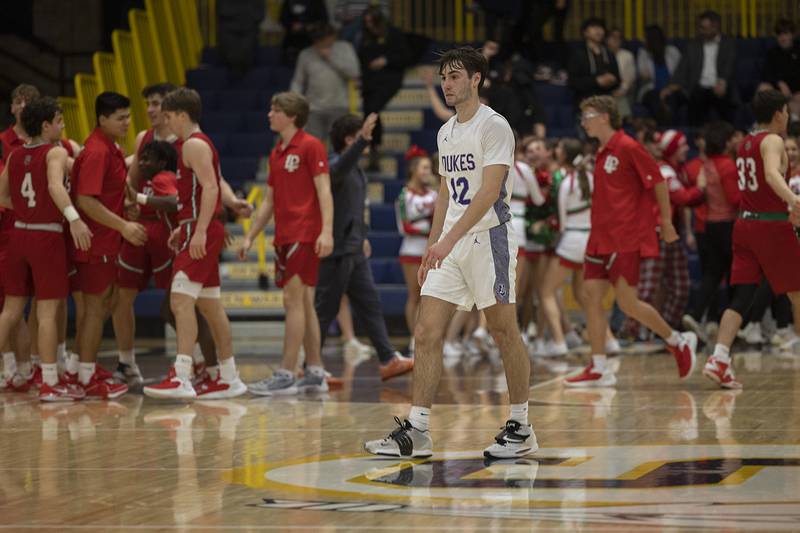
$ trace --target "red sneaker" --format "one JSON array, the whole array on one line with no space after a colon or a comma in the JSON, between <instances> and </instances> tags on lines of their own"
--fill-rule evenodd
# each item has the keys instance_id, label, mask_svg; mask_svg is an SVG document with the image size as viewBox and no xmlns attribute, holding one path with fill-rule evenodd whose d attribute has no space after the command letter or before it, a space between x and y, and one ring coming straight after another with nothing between
<instances>
[{"instance_id":1,"label":"red sneaker","mask_svg":"<svg viewBox=\"0 0 800 533\"><path fill-rule=\"evenodd\" d=\"M118 398L128 392L128 388L127 384L118 384L102 379L96 371L92 376L89 383L81 386L85 392L85 399L90 400L100 399L105 400Z\"/></svg>"},{"instance_id":2,"label":"red sneaker","mask_svg":"<svg viewBox=\"0 0 800 533\"><path fill-rule=\"evenodd\" d=\"M695 367L696 361L697 335L692 332L684 332L679 334L681 338L677 346L666 345L675 358L678 368L679 376L681 380L685 379L691 375Z\"/></svg>"},{"instance_id":3,"label":"red sneaker","mask_svg":"<svg viewBox=\"0 0 800 533\"><path fill-rule=\"evenodd\" d=\"M100 380L104 381L113 380L113 372L110 371L104 368L99 364L96 364L95 376L96 374Z\"/></svg>"},{"instance_id":4,"label":"red sneaker","mask_svg":"<svg viewBox=\"0 0 800 533\"><path fill-rule=\"evenodd\" d=\"M42 370L40 365L34 364L32 367L32 371L31 375L28 380L31 387L36 388L40 388L43 382L42 377Z\"/></svg>"},{"instance_id":5,"label":"red sneaker","mask_svg":"<svg viewBox=\"0 0 800 533\"><path fill-rule=\"evenodd\" d=\"M77 385L78 383L78 373L71 373L67 371L65 371L63 375L62 379L66 384Z\"/></svg>"},{"instance_id":6,"label":"red sneaker","mask_svg":"<svg viewBox=\"0 0 800 533\"><path fill-rule=\"evenodd\" d=\"M5 381L5 391L24 393L28 392L32 386L32 377L27 378L18 373L16 373Z\"/></svg>"},{"instance_id":7,"label":"red sneaker","mask_svg":"<svg viewBox=\"0 0 800 533\"><path fill-rule=\"evenodd\" d=\"M46 383L42 384L39 390L39 400L45 402L68 402L80 400L85 397L85 391L80 387L72 384L68 384L61 380L53 387Z\"/></svg>"},{"instance_id":8,"label":"red sneaker","mask_svg":"<svg viewBox=\"0 0 800 533\"><path fill-rule=\"evenodd\" d=\"M563 381L564 385L570 387L582 388L593 387L613 387L616 383L616 377L612 370L608 366L602 371L597 371L594 367L592 362L578 375L568 378Z\"/></svg>"},{"instance_id":9,"label":"red sneaker","mask_svg":"<svg viewBox=\"0 0 800 533\"><path fill-rule=\"evenodd\" d=\"M736 381L730 364L721 361L712 355L710 355L703 370L703 375L720 386L725 389L742 389L742 384Z\"/></svg>"},{"instance_id":10,"label":"red sneaker","mask_svg":"<svg viewBox=\"0 0 800 533\"><path fill-rule=\"evenodd\" d=\"M403 356L396 352L395 355L390 361L383 365L380 365L380 372L381 380L384 381L397 377L412 371L414 364L414 360Z\"/></svg>"},{"instance_id":11,"label":"red sneaker","mask_svg":"<svg viewBox=\"0 0 800 533\"><path fill-rule=\"evenodd\" d=\"M174 367L171 367L167 376L162 382L155 385L147 386L143 388L143 393L147 396L160 399L193 399L198 396L189 379L182 378L177 376Z\"/></svg>"},{"instance_id":12,"label":"red sneaker","mask_svg":"<svg viewBox=\"0 0 800 533\"><path fill-rule=\"evenodd\" d=\"M217 399L232 398L240 396L247 392L247 386L237 377L233 380L229 381L223 380L221 376L216 379L211 379L207 373L207 378L196 386L195 388L198 399Z\"/></svg>"}]
</instances>

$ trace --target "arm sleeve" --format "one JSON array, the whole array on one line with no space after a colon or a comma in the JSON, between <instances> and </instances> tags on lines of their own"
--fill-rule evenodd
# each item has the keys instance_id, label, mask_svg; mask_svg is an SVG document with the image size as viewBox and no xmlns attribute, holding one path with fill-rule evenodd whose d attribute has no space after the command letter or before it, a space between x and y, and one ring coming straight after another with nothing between
<instances>
[{"instance_id":1,"label":"arm sleeve","mask_svg":"<svg viewBox=\"0 0 800 533\"><path fill-rule=\"evenodd\" d=\"M359 136L354 143L343 152L333 163L330 167L331 181L332 185L337 185L344 181L349 174L356 166L363 151L367 144L365 140Z\"/></svg>"},{"instance_id":2,"label":"arm sleeve","mask_svg":"<svg viewBox=\"0 0 800 533\"><path fill-rule=\"evenodd\" d=\"M688 68L687 59L689 54L682 56L679 61L670 81L670 83L678 85L682 88L688 89Z\"/></svg>"},{"instance_id":3,"label":"arm sleeve","mask_svg":"<svg viewBox=\"0 0 800 533\"><path fill-rule=\"evenodd\" d=\"M658 166L653 158L640 143L636 142L630 146L630 150L626 150L625 152L630 163L633 167L643 185L647 189L651 189L658 183L664 181L663 177Z\"/></svg>"},{"instance_id":4,"label":"arm sleeve","mask_svg":"<svg viewBox=\"0 0 800 533\"><path fill-rule=\"evenodd\" d=\"M515 165L522 176L528 188L528 194L535 206L539 206L545 204L545 199L538 182L529 165L517 162Z\"/></svg>"},{"instance_id":5,"label":"arm sleeve","mask_svg":"<svg viewBox=\"0 0 800 533\"><path fill-rule=\"evenodd\" d=\"M483 150L483 167L500 164L510 167L513 163L514 143L513 133L510 127L504 118L499 115L494 115L486 120L481 137L481 146Z\"/></svg>"},{"instance_id":6,"label":"arm sleeve","mask_svg":"<svg viewBox=\"0 0 800 533\"><path fill-rule=\"evenodd\" d=\"M353 47L349 42L343 41L337 41L334 45L333 53L331 57L330 63L342 77L348 80L352 79L356 79L360 77L360 67L358 58Z\"/></svg>"},{"instance_id":7,"label":"arm sleeve","mask_svg":"<svg viewBox=\"0 0 800 533\"><path fill-rule=\"evenodd\" d=\"M573 50L568 67L569 84L579 93L584 94L600 89L596 80L596 76L591 74L586 67L585 55L586 53L585 47L574 51Z\"/></svg>"},{"instance_id":8,"label":"arm sleeve","mask_svg":"<svg viewBox=\"0 0 800 533\"><path fill-rule=\"evenodd\" d=\"M77 194L87 196L99 196L102 192L104 176L108 165L108 154L97 150L85 150L81 155L82 161L79 167L76 179L77 183Z\"/></svg>"},{"instance_id":9,"label":"arm sleeve","mask_svg":"<svg viewBox=\"0 0 800 533\"><path fill-rule=\"evenodd\" d=\"M734 83L736 54L736 41L726 38L721 41L718 56L718 78L723 79L730 85Z\"/></svg>"},{"instance_id":10,"label":"arm sleeve","mask_svg":"<svg viewBox=\"0 0 800 533\"><path fill-rule=\"evenodd\" d=\"M305 152L305 163L310 176L313 177L330 172L328 160L324 145L318 140L315 142L309 143Z\"/></svg>"},{"instance_id":11,"label":"arm sleeve","mask_svg":"<svg viewBox=\"0 0 800 533\"><path fill-rule=\"evenodd\" d=\"M652 63L649 59L649 55L645 49L642 46L638 51L636 60L638 72L640 76L644 74L649 74L650 78L654 77L652 70Z\"/></svg>"}]
</instances>

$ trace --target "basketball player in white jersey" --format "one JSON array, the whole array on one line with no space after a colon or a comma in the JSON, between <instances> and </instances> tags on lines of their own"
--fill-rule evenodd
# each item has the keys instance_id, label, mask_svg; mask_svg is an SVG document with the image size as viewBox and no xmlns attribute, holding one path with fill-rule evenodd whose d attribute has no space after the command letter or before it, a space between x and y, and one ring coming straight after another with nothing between
<instances>
[{"instance_id":1,"label":"basketball player in white jersey","mask_svg":"<svg viewBox=\"0 0 800 533\"><path fill-rule=\"evenodd\" d=\"M428 429L430 411L442 373L443 343L447 326L456 309L469 310L474 306L484 311L489 328L502 354L510 397L511 413L508 421L484 453L489 458L510 458L523 456L539 449L528 418L528 401L530 365L518 328L515 301L515 272L518 245L511 224L510 200L513 180L509 179L509 170L514 160L514 137L508 122L491 108L480 103L478 93L487 75L488 62L477 50L467 47L449 50L440 59L441 86L448 106L455 107L457 113L438 132L441 184L427 249L418 273L421 290L421 301L415 331L415 360L412 407L409 416L386 438L365 443L366 450L372 454L403 457L427 457L432 455L432 442Z\"/></svg>"}]
</instances>

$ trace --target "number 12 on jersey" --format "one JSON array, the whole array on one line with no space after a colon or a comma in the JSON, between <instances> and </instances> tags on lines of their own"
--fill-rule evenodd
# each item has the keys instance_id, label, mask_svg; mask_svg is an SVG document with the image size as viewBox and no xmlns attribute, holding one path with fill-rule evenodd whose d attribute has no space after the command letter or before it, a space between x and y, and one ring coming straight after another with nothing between
<instances>
[{"instance_id":1,"label":"number 12 on jersey","mask_svg":"<svg viewBox=\"0 0 800 533\"><path fill-rule=\"evenodd\" d=\"M465 177L460 177L458 178L451 178L450 181L452 192L451 198L460 205L469 205L471 201L469 198L465 198L469 190L469 180Z\"/></svg>"}]
</instances>

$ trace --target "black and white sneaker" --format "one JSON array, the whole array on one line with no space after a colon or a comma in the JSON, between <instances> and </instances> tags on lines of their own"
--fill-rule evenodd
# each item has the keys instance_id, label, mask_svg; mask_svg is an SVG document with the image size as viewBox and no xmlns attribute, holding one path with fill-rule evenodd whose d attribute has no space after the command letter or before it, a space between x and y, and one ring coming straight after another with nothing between
<instances>
[{"instance_id":1,"label":"black and white sneaker","mask_svg":"<svg viewBox=\"0 0 800 533\"><path fill-rule=\"evenodd\" d=\"M141 372L135 363L131 364L122 363L120 362L113 374L114 381L118 383L127 384L129 388L135 388L143 386L143 378Z\"/></svg>"},{"instance_id":2,"label":"black and white sneaker","mask_svg":"<svg viewBox=\"0 0 800 533\"><path fill-rule=\"evenodd\" d=\"M502 430L495 438L495 442L484 450L484 456L490 458L503 459L521 457L534 452L538 450L538 444L531 425L524 426L515 420L508 420Z\"/></svg>"},{"instance_id":3,"label":"black and white sneaker","mask_svg":"<svg viewBox=\"0 0 800 533\"><path fill-rule=\"evenodd\" d=\"M365 450L370 453L377 455L396 457L417 458L424 458L432 456L432 441L428 431L421 431L413 427L408 420L401 421L398 417L394 417L395 422L400 426L384 439L369 441L365 443Z\"/></svg>"}]
</instances>

